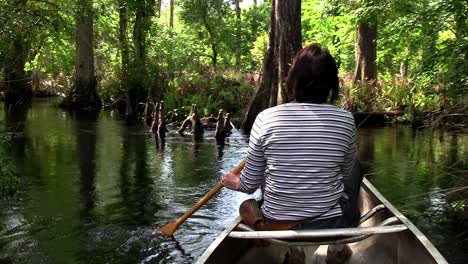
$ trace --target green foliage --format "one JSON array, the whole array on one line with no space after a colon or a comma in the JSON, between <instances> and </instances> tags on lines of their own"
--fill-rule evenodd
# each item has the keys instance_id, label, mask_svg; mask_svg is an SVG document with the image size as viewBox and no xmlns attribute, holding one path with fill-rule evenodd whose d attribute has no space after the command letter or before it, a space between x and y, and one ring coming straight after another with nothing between
<instances>
[{"instance_id":1,"label":"green foliage","mask_svg":"<svg viewBox=\"0 0 468 264\"><path fill-rule=\"evenodd\" d=\"M400 0L385 1L379 0L364 0L354 1L330 0L324 1L309 0L303 1L302 20L304 43L317 43L328 48L339 64L343 87L341 104L346 108L354 110L374 109L379 111L394 110L405 110L408 114L411 108L419 112L435 111L455 104L466 97L468 82L468 47L467 43L468 35L467 5L464 1L456 0L421 1L411 2ZM364 86L353 86L352 79L355 65L354 48L355 29L358 21L376 21L378 33L377 44L377 64L379 76L376 90L370 91ZM370 108L365 101L370 92L377 95Z\"/></svg>"},{"instance_id":2,"label":"green foliage","mask_svg":"<svg viewBox=\"0 0 468 264\"><path fill-rule=\"evenodd\" d=\"M204 116L215 115L221 109L238 116L247 103L252 92L250 87L242 83L232 75L226 74L219 74L212 76L204 74L200 74L194 73L180 78L176 78L175 82L177 85L178 89L169 91L166 95L165 100L168 110L168 119L178 121L185 119L191 108L191 104L195 103L198 107L199 115Z\"/></svg>"},{"instance_id":3,"label":"green foliage","mask_svg":"<svg viewBox=\"0 0 468 264\"><path fill-rule=\"evenodd\" d=\"M468 84L468 5L462 0L411 1L397 0L360 0L356 1L332 0L303 0L301 17L304 44L317 43L328 48L338 62L343 83L342 103L347 109L362 110L366 108L365 98L372 92L378 95L371 108L377 110L434 111L457 104L466 97ZM137 12L143 11L147 15L142 26L145 31L145 59L143 66L148 76L140 77L143 72L139 67L130 69L130 81L134 84L141 86L136 92L140 101L146 100L146 89L151 88L153 97L166 100L175 113L187 105L198 103L200 108L210 112L219 107L229 105L231 101L245 103L243 95L220 80L243 80L242 76L259 72L267 39L270 7L270 0L258 5L242 8L241 19L241 76L231 74L234 68L236 52L239 48L236 39L236 16L233 1L217 0L187 0L175 1L174 18L174 28L169 28L169 7L164 4L160 13L152 7L152 1L127 0L128 39L130 62L135 64L133 31ZM43 79L52 80L62 92L72 81L75 57L75 28L76 0L55 1L0 1L0 66L3 75L6 60L14 50L13 42L18 39L24 41L27 55L25 69ZM119 101L125 101L129 85L121 86L121 49L118 37L120 1L94 0L95 65L99 91L105 105L113 105ZM369 91L363 86L353 86L352 80L355 64L355 31L358 21L376 21L378 33L377 44L377 64L379 80L375 91ZM251 82L240 81L239 90L251 93L252 89ZM228 102L214 102L224 99ZM234 107L238 110L246 106Z\"/></svg>"}]
</instances>

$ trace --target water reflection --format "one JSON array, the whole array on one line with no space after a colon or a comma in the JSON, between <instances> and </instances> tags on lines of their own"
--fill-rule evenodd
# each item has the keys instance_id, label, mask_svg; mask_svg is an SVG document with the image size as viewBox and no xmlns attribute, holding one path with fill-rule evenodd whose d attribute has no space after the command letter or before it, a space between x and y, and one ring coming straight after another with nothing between
<instances>
[{"instance_id":1,"label":"water reflection","mask_svg":"<svg viewBox=\"0 0 468 264\"><path fill-rule=\"evenodd\" d=\"M390 201L413 221L436 245L452 263L463 263L468 257L467 245L462 242L468 235L466 231L467 226L466 209L454 210L454 205L468 202L468 192L462 188L467 187L468 180L466 176L467 166L467 135L428 130L416 131L399 127L400 128L370 129L359 129L359 157L366 161L368 178ZM458 239L454 241L448 237L457 237ZM375 143L368 142L371 138Z\"/></svg>"},{"instance_id":2,"label":"water reflection","mask_svg":"<svg viewBox=\"0 0 468 264\"><path fill-rule=\"evenodd\" d=\"M194 141L192 137L181 137L172 127L164 140L156 138L142 125L129 126L122 120L105 111L97 116L77 116L55 108L47 101L34 103L31 110L7 122L13 129L22 122L14 143L16 151L14 157L23 183L20 200L0 202L0 263L191 263L236 216L239 204L249 196L224 189L184 223L175 234L175 240L151 235L152 229L174 220L184 213L219 181L220 174L236 166L245 155L247 138L236 131L227 139L224 146L216 146L213 130L205 133L203 142ZM426 130L414 132L406 127L362 128L358 132L359 154L369 178L386 197L414 221L436 244L451 263L462 263L468 251L460 235L467 227L458 223L447 205L467 198L466 191L456 191L467 185L467 179L460 171L466 171L467 136Z\"/></svg>"},{"instance_id":3,"label":"water reflection","mask_svg":"<svg viewBox=\"0 0 468 264\"><path fill-rule=\"evenodd\" d=\"M131 224L140 225L148 225L154 222L153 213L159 206L155 203L151 204L150 196L153 191L151 178L149 177L149 173L147 161L147 150L146 146L147 134L141 132L143 128L135 126L130 127L124 127L122 136L123 144L123 156L121 160L120 173L120 182L119 186L121 191L121 196L122 202L126 209L128 220Z\"/></svg>"},{"instance_id":4,"label":"water reflection","mask_svg":"<svg viewBox=\"0 0 468 264\"><path fill-rule=\"evenodd\" d=\"M80 218L84 221L90 221L92 216L92 210L94 209L96 202L96 188L95 184L96 172L96 122L98 115L97 113L79 112L71 112L72 119L74 122L76 137L76 150L78 154L80 190L81 205Z\"/></svg>"}]
</instances>

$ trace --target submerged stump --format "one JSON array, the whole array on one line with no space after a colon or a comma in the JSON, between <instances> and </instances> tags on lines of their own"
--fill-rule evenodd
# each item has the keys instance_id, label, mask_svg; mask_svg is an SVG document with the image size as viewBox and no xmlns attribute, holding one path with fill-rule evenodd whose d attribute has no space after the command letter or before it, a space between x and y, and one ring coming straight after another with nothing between
<instances>
[{"instance_id":1,"label":"submerged stump","mask_svg":"<svg viewBox=\"0 0 468 264\"><path fill-rule=\"evenodd\" d=\"M225 131L225 125L224 127L225 121L223 116L224 112L223 109L220 109L218 115L216 126L215 137L217 144L224 144L224 140L226 136Z\"/></svg>"},{"instance_id":2,"label":"submerged stump","mask_svg":"<svg viewBox=\"0 0 468 264\"><path fill-rule=\"evenodd\" d=\"M156 104L152 113L151 118L152 116L152 121L151 125L150 130L152 133L157 133L158 131L157 132L159 125L159 103L156 103Z\"/></svg>"},{"instance_id":3,"label":"submerged stump","mask_svg":"<svg viewBox=\"0 0 468 264\"><path fill-rule=\"evenodd\" d=\"M160 138L165 138L166 131L167 133L168 131L166 125L165 108L164 101L161 101L159 104L159 113L158 122L157 133Z\"/></svg>"},{"instance_id":4,"label":"submerged stump","mask_svg":"<svg viewBox=\"0 0 468 264\"><path fill-rule=\"evenodd\" d=\"M234 126L231 121L231 117L230 113L226 113L226 115L224 121L224 132L225 136L228 136L232 134L232 129L234 129Z\"/></svg>"},{"instance_id":5,"label":"submerged stump","mask_svg":"<svg viewBox=\"0 0 468 264\"><path fill-rule=\"evenodd\" d=\"M196 104L192 104L192 108L191 111L187 117L182 123L180 128L178 129L178 133L182 135L187 127L191 126L192 130L192 134L193 136L196 140L200 140L202 138L204 131L202 124L197 114L196 108Z\"/></svg>"}]
</instances>

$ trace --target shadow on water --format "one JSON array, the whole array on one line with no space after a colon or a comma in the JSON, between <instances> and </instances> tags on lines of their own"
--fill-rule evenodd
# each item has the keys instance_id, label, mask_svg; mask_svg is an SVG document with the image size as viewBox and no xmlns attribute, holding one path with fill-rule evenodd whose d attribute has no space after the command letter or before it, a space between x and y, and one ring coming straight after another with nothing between
<instances>
[{"instance_id":1,"label":"shadow on water","mask_svg":"<svg viewBox=\"0 0 468 264\"><path fill-rule=\"evenodd\" d=\"M150 196L153 191L153 183L149 175L147 160L147 149L146 145L147 135L142 133L138 127L132 126L130 127L124 127L122 136L123 144L123 156L121 160L120 171L120 181L119 186L121 193L122 202L126 209L126 213L129 223L137 225L148 225L154 222L153 213L159 209L159 205L151 201Z\"/></svg>"},{"instance_id":2,"label":"shadow on water","mask_svg":"<svg viewBox=\"0 0 468 264\"><path fill-rule=\"evenodd\" d=\"M96 174L96 133L97 135L96 121L98 117L98 113L88 112L80 112L70 112L71 116L74 121L76 140L76 150L78 154L80 190L80 198L81 202L80 211L80 217L83 222L92 221L92 210L94 209L96 202L96 188L95 184Z\"/></svg>"}]
</instances>

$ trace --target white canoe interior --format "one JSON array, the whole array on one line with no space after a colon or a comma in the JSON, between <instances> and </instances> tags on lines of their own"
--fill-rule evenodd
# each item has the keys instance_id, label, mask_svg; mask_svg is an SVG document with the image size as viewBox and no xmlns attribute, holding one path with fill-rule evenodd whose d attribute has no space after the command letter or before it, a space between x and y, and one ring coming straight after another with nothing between
<instances>
[{"instance_id":1,"label":"white canoe interior","mask_svg":"<svg viewBox=\"0 0 468 264\"><path fill-rule=\"evenodd\" d=\"M270 264L283 263L287 252L293 255L304 251L306 263L325 263L328 245L346 243L351 247L353 253L346 263L448 263L441 254L423 234L403 215L386 200L368 181L364 178L360 194L361 223L359 227L355 228L322 229L318 230L256 231L241 223L240 218L236 219L233 224L224 230L197 261L197 263L232 263L259 264L266 263ZM253 239L261 239L269 241L271 245L264 247L256 246Z\"/></svg>"}]
</instances>

